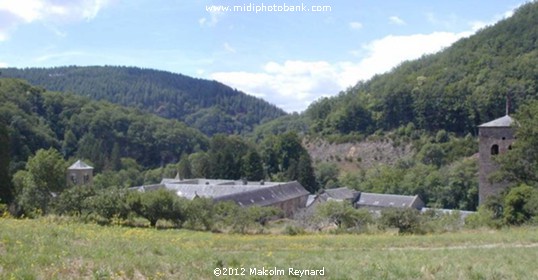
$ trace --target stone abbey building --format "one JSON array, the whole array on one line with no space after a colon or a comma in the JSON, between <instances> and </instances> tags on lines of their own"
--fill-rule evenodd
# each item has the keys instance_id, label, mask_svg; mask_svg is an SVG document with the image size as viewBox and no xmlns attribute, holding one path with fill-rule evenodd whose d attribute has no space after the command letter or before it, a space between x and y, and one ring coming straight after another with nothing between
<instances>
[{"instance_id":1,"label":"stone abbey building","mask_svg":"<svg viewBox=\"0 0 538 280\"><path fill-rule=\"evenodd\" d=\"M513 126L516 122L508 115L483 124L478 127L479 129L479 205L484 203L489 196L496 195L498 194L507 187L507 182L492 182L490 177L498 169L498 165L494 161L495 156L503 153L510 149L515 139L514 130Z\"/></svg>"}]
</instances>

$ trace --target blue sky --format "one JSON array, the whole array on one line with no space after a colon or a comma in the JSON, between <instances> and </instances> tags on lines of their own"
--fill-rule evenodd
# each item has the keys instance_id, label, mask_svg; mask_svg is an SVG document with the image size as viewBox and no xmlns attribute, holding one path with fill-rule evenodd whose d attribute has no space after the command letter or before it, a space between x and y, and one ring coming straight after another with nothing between
<instances>
[{"instance_id":1,"label":"blue sky","mask_svg":"<svg viewBox=\"0 0 538 280\"><path fill-rule=\"evenodd\" d=\"M69 65L123 65L164 70L200 78L217 80L252 95L260 97L288 111L302 111L313 101L321 97L335 95L360 81L390 70L402 61L417 58L423 54L436 52L458 40L511 15L514 9L526 2L521 0L476 0L430 1L314 0L218 0L212 1L190 0L0 0L0 67L47 67ZM221 11L227 8L233 10L234 6L262 10L258 13L245 11ZM292 6L305 7L306 11L280 11Z\"/></svg>"}]
</instances>

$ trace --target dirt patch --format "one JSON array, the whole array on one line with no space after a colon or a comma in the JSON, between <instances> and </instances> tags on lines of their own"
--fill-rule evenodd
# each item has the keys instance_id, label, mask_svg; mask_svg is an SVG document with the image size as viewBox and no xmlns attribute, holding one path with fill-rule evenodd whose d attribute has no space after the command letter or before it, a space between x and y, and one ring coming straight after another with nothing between
<instances>
[{"instance_id":1,"label":"dirt patch","mask_svg":"<svg viewBox=\"0 0 538 280\"><path fill-rule=\"evenodd\" d=\"M330 143L322 139L317 139L306 142L304 144L314 162L331 162L337 164L342 170L351 171L361 169L367 169L379 164L384 164L393 165L401 159L412 154L412 149L410 144L398 144L387 138L376 140L366 140L355 143L339 143L341 144Z\"/></svg>"},{"instance_id":2,"label":"dirt patch","mask_svg":"<svg viewBox=\"0 0 538 280\"><path fill-rule=\"evenodd\" d=\"M478 249L484 249L507 248L534 248L538 247L538 243L521 244L515 243L494 243L490 244L470 245L472 244L464 245L447 246L437 247L391 247L385 248L382 250L393 251L405 251L409 250L416 251L424 251L447 250L455 250Z\"/></svg>"}]
</instances>

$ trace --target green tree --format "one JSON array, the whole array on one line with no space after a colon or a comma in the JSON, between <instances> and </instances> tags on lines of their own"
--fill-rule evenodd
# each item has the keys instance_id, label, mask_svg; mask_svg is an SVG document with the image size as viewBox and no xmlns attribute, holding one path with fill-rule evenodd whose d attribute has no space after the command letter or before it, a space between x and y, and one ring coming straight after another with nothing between
<instances>
[{"instance_id":1,"label":"green tree","mask_svg":"<svg viewBox=\"0 0 538 280\"><path fill-rule=\"evenodd\" d=\"M190 155L189 156L189 160L191 164L191 170L193 178L209 178L210 171L210 167L209 158L206 152L198 152Z\"/></svg>"},{"instance_id":2,"label":"green tree","mask_svg":"<svg viewBox=\"0 0 538 280\"><path fill-rule=\"evenodd\" d=\"M418 233L422 233L421 223L421 219L420 212L413 208L389 208L381 211L380 223L381 227L391 227L398 228L400 234Z\"/></svg>"},{"instance_id":3,"label":"green tree","mask_svg":"<svg viewBox=\"0 0 538 280\"><path fill-rule=\"evenodd\" d=\"M337 201L329 201L320 205L316 209L316 219L321 220L321 221L326 220L330 223L334 223L338 228L342 229L346 229L353 228L361 230L365 228L368 224L373 222L373 219L371 215L367 210L363 209L357 209L353 208L351 204Z\"/></svg>"},{"instance_id":4,"label":"green tree","mask_svg":"<svg viewBox=\"0 0 538 280\"><path fill-rule=\"evenodd\" d=\"M534 101L526 105L522 106L514 118L517 120L517 125L515 126L517 139L512 146L512 149L505 153L502 157L498 157L501 167L500 173L500 178L510 181L516 184L523 184L538 188L538 101Z\"/></svg>"},{"instance_id":5,"label":"green tree","mask_svg":"<svg viewBox=\"0 0 538 280\"><path fill-rule=\"evenodd\" d=\"M316 179L320 188L326 188L337 187L338 178L339 174L339 170L337 164L332 163L323 162L316 165L315 172Z\"/></svg>"},{"instance_id":6,"label":"green tree","mask_svg":"<svg viewBox=\"0 0 538 280\"><path fill-rule=\"evenodd\" d=\"M316 193L319 188L319 186L317 183L311 159L308 153L306 152L300 156L297 166L297 181L307 189L311 193Z\"/></svg>"},{"instance_id":7,"label":"green tree","mask_svg":"<svg viewBox=\"0 0 538 280\"><path fill-rule=\"evenodd\" d=\"M130 192L128 198L128 203L131 210L150 221L150 226L155 227L159 219L165 219L174 221L178 223L183 220L183 209L178 197L175 193L165 189L158 189L160 190L146 192L142 193L138 192Z\"/></svg>"},{"instance_id":8,"label":"green tree","mask_svg":"<svg viewBox=\"0 0 538 280\"><path fill-rule=\"evenodd\" d=\"M118 218L125 219L129 215L130 209L128 202L128 191L125 189L111 188L107 188L109 189L98 190L94 196L88 197L85 201L92 212L94 212L106 220L106 224L110 222L112 218Z\"/></svg>"},{"instance_id":9,"label":"green tree","mask_svg":"<svg viewBox=\"0 0 538 280\"><path fill-rule=\"evenodd\" d=\"M8 204L12 202L13 198L13 189L10 176L10 156L9 141L10 143L7 127L0 120L0 203L4 203Z\"/></svg>"},{"instance_id":10,"label":"green tree","mask_svg":"<svg viewBox=\"0 0 538 280\"><path fill-rule=\"evenodd\" d=\"M178 171L180 178L184 179L188 179L193 177L193 174L190 160L188 155L184 154L178 164Z\"/></svg>"},{"instance_id":11,"label":"green tree","mask_svg":"<svg viewBox=\"0 0 538 280\"><path fill-rule=\"evenodd\" d=\"M257 181L261 180L265 178L264 171L260 155L256 150L250 149L247 153L242 160L242 174L245 179L252 181Z\"/></svg>"},{"instance_id":12,"label":"green tree","mask_svg":"<svg viewBox=\"0 0 538 280\"><path fill-rule=\"evenodd\" d=\"M47 150L38 150L36 154L29 159L24 170L18 171L15 175L14 181L18 195L17 199L19 204L23 208L25 213L29 214L36 211L44 214L48 212L49 204L54 194L60 193L66 186L65 174L67 166L65 161L57 150L51 148Z\"/></svg>"},{"instance_id":13,"label":"green tree","mask_svg":"<svg viewBox=\"0 0 538 280\"><path fill-rule=\"evenodd\" d=\"M200 197L187 202L185 210L185 219L184 226L191 229L200 230L209 230L213 228L215 220L215 205L212 199Z\"/></svg>"},{"instance_id":14,"label":"green tree","mask_svg":"<svg viewBox=\"0 0 538 280\"><path fill-rule=\"evenodd\" d=\"M83 185L76 185L63 191L54 201L52 205L54 212L60 215L77 215L79 216L91 210L88 204L88 198L89 198L95 195L95 190L91 186Z\"/></svg>"},{"instance_id":15,"label":"green tree","mask_svg":"<svg viewBox=\"0 0 538 280\"><path fill-rule=\"evenodd\" d=\"M534 207L538 204L538 191L531 187L526 185L521 185L511 189L508 193L504 198L504 202L503 219L506 224L516 225L520 225L528 221L533 217L538 214L538 209Z\"/></svg>"}]
</instances>

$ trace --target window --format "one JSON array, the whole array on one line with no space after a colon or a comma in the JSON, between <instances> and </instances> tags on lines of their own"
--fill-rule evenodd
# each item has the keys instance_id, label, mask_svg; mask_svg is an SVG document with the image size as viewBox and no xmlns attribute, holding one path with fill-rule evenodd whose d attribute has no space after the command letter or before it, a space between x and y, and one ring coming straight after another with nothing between
<instances>
[{"instance_id":1,"label":"window","mask_svg":"<svg viewBox=\"0 0 538 280\"><path fill-rule=\"evenodd\" d=\"M491 155L495 155L499 154L499 146L496 144L494 144L491 148Z\"/></svg>"}]
</instances>

